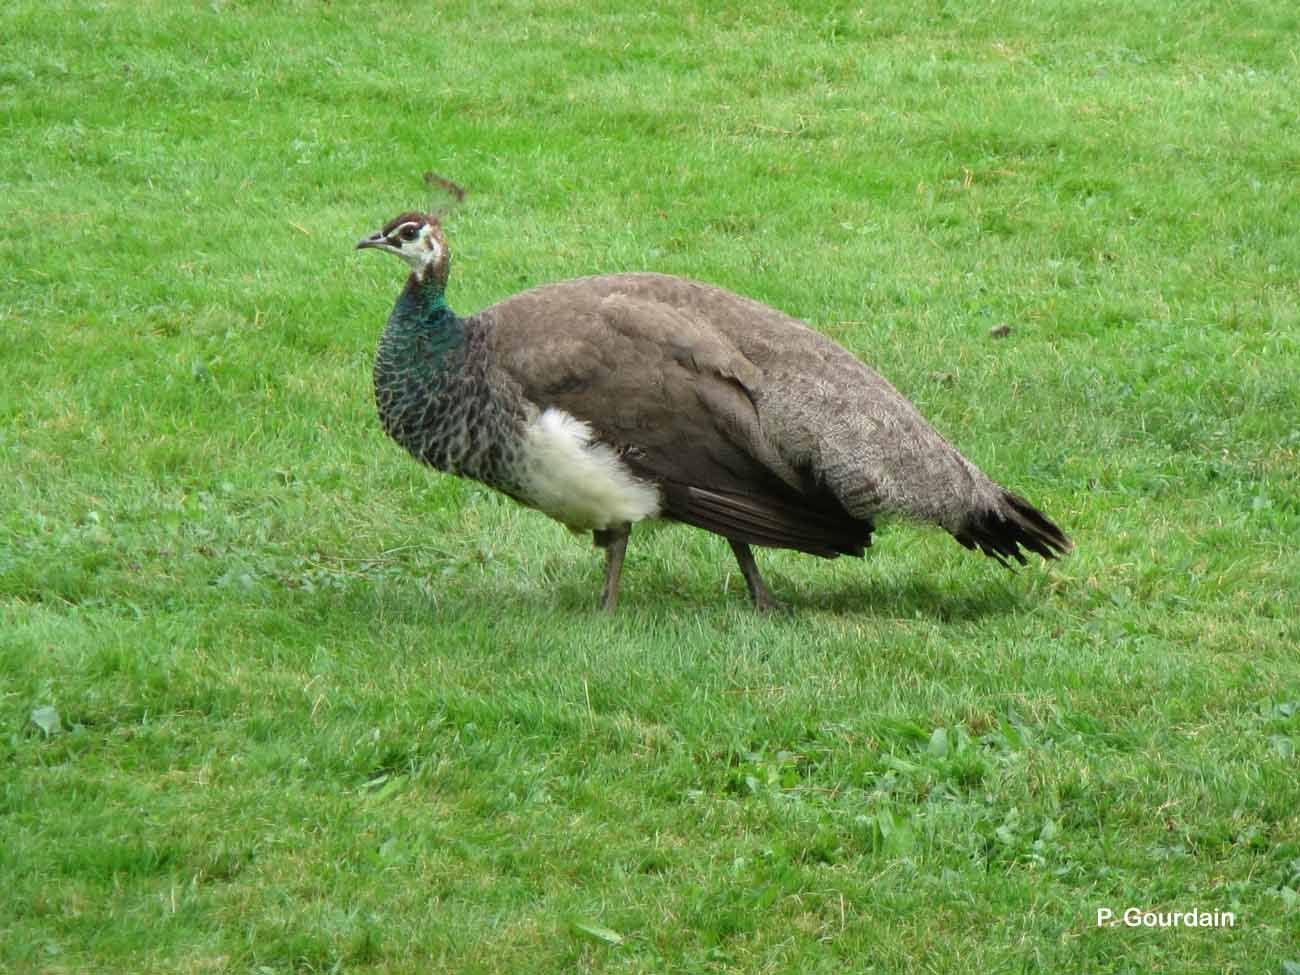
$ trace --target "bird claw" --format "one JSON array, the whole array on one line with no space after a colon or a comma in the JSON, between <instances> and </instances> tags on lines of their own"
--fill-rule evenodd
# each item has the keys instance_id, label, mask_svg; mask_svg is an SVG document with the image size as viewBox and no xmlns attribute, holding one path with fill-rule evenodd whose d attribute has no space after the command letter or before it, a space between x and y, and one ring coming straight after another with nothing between
<instances>
[{"instance_id":1,"label":"bird claw","mask_svg":"<svg viewBox=\"0 0 1300 975\"><path fill-rule=\"evenodd\" d=\"M765 593L752 599L752 603L755 610L760 613L766 615L770 614L793 615L794 611L791 605L773 596L769 593Z\"/></svg>"}]
</instances>

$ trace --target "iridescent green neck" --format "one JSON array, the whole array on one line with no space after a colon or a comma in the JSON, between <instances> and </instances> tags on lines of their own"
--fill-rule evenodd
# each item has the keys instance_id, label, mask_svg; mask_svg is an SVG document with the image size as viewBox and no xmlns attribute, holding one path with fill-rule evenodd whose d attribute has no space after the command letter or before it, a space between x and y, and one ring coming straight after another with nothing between
<instances>
[{"instance_id":1,"label":"iridescent green neck","mask_svg":"<svg viewBox=\"0 0 1300 975\"><path fill-rule=\"evenodd\" d=\"M429 380L446 367L448 355L465 341L463 322L447 305L442 283L436 275L419 276L412 274L393 308L381 341L380 350L383 357L395 362L404 362L423 378Z\"/></svg>"}]
</instances>

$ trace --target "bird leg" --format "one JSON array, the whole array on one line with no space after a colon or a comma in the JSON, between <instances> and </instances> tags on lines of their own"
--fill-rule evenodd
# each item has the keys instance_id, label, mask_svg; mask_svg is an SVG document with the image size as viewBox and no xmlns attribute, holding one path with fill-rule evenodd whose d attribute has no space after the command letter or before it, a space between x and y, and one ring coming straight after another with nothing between
<instances>
[{"instance_id":1,"label":"bird leg","mask_svg":"<svg viewBox=\"0 0 1300 975\"><path fill-rule=\"evenodd\" d=\"M600 608L607 613L613 613L617 607L619 586L622 567L630 534L630 525L625 523L613 528L593 531L593 544L605 549L605 571L601 597Z\"/></svg>"},{"instance_id":2,"label":"bird leg","mask_svg":"<svg viewBox=\"0 0 1300 975\"><path fill-rule=\"evenodd\" d=\"M763 612L789 609L784 603L774 597L767 588L761 576L753 554L748 544L734 540L728 539L731 548L736 558L745 581L752 603L756 610Z\"/></svg>"}]
</instances>

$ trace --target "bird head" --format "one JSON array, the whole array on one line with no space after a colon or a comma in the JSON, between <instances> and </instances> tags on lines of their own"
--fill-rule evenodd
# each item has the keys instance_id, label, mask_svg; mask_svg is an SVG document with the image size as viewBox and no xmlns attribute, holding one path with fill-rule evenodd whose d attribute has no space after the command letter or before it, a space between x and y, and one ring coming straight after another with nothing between
<instances>
[{"instance_id":1,"label":"bird head","mask_svg":"<svg viewBox=\"0 0 1300 975\"><path fill-rule=\"evenodd\" d=\"M403 259L411 268L414 277L419 283L432 282L440 292L445 287L449 270L450 257L440 219L449 207L463 201L466 192L459 185L433 172L426 172L424 176L425 183L450 196L449 202L426 213L411 211L403 213L388 222L382 229L358 242L357 249L374 248L392 253Z\"/></svg>"},{"instance_id":2,"label":"bird head","mask_svg":"<svg viewBox=\"0 0 1300 975\"><path fill-rule=\"evenodd\" d=\"M430 214L407 212L392 219L380 230L358 242L357 249L374 248L394 254L406 262L417 277L423 280L431 273L445 281L449 255L444 235L437 217Z\"/></svg>"}]
</instances>

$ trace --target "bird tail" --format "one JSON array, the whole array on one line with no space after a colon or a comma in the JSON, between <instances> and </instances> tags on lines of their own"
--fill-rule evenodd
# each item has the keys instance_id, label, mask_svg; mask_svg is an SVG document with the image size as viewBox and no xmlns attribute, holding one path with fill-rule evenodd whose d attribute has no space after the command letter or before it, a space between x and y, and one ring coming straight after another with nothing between
<instances>
[{"instance_id":1,"label":"bird tail","mask_svg":"<svg viewBox=\"0 0 1300 975\"><path fill-rule=\"evenodd\" d=\"M1007 559L1013 559L1023 566L1027 561L1021 549L1035 553L1046 559L1058 558L1072 550L1073 544L1060 528L1027 501L1011 492L1000 488L994 505L971 514L953 534L957 541L968 549L978 550L1010 569Z\"/></svg>"}]
</instances>

